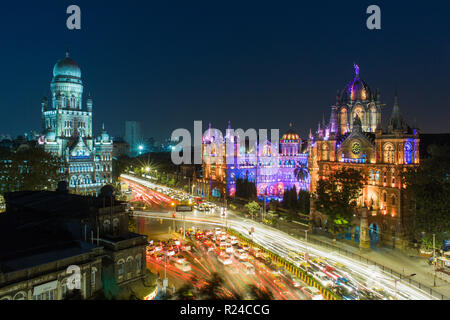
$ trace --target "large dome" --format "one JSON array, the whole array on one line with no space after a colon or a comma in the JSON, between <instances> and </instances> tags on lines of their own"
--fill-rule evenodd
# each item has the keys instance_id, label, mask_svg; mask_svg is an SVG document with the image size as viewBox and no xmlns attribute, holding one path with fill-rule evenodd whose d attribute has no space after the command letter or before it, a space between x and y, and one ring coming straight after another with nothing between
<instances>
[{"instance_id":1,"label":"large dome","mask_svg":"<svg viewBox=\"0 0 450 320\"><path fill-rule=\"evenodd\" d=\"M371 100L372 96L372 93L369 87L359 76L359 67L356 65L354 65L355 73L354 78L347 85L344 89L342 93L342 102L348 103L358 99L363 101L367 100Z\"/></svg>"},{"instance_id":2,"label":"large dome","mask_svg":"<svg viewBox=\"0 0 450 320\"><path fill-rule=\"evenodd\" d=\"M81 78L81 70L75 61L70 58L68 53L67 51L66 56L66 57L58 61L55 65L53 69L53 76L56 77L62 76L65 77L70 77Z\"/></svg>"}]
</instances>

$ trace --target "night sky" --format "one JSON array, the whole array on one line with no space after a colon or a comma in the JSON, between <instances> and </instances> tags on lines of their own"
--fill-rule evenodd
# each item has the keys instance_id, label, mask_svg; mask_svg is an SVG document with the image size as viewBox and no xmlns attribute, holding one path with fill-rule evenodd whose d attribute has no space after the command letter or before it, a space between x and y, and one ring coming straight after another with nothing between
<instances>
[{"instance_id":1,"label":"night sky","mask_svg":"<svg viewBox=\"0 0 450 320\"><path fill-rule=\"evenodd\" d=\"M0 134L18 135L33 129L41 131L40 102L43 95L49 96L53 65L65 55L66 46L70 46L70 56L81 66L85 97L89 91L94 99L94 132L99 133L102 121L112 136L124 136L124 120L140 120L146 137L167 138L175 128L186 128L193 132L193 120L203 120L204 131L211 120L214 127L225 128L229 119L234 128L278 128L285 132L290 121L304 138L311 128L315 129L323 114L329 119L330 106L335 102L336 90L341 89L353 78L353 61L360 65L360 75L373 90L380 88L382 102L387 104L383 112L384 123L391 112L396 87L399 94L400 110L411 125L415 117L423 133L450 132L450 50L449 1L291 1L120 1L0 1L1 52L0 104L3 112L0 121ZM66 29L66 8L73 3L79 5L82 13L82 29L73 31ZM366 25L366 7L375 3L381 7L381 30L367 30Z\"/></svg>"}]
</instances>

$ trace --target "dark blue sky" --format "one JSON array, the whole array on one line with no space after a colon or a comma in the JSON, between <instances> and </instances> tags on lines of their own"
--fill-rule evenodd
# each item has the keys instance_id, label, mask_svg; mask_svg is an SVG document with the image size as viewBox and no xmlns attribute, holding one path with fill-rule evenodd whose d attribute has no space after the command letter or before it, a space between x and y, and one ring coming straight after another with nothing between
<instances>
[{"instance_id":1,"label":"dark blue sky","mask_svg":"<svg viewBox=\"0 0 450 320\"><path fill-rule=\"evenodd\" d=\"M142 120L144 134L158 138L168 137L175 128L183 127L193 131L193 120L203 120L205 130L210 120L215 127L224 128L230 119L234 128L278 128L286 130L290 121L304 138L311 127L315 129L324 112L327 119L336 94L353 76L353 61L360 65L360 74L373 90L380 88L382 101L387 104L384 111L384 121L390 115L395 87L399 93L400 109L411 124L415 116L423 132L450 132L450 79L449 2L437 0L423 1L238 1L60 1L2 1L0 5L1 57L0 103L2 110L0 133L20 134L31 129L40 130L40 101L43 95L48 95L53 66L65 53L66 46L70 45L70 55L80 65L86 94L90 92L94 100L94 131L99 133L102 121L113 136L124 135L124 120ZM71 31L66 28L66 7L72 4L80 5L82 13L82 31ZM366 27L366 7L375 3L381 7L381 30L370 31Z\"/></svg>"}]
</instances>

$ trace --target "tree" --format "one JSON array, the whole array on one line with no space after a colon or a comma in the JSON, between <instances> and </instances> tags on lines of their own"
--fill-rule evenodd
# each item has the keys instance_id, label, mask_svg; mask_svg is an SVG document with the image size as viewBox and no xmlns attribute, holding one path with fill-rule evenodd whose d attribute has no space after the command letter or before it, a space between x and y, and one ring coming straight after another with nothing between
<instances>
[{"instance_id":1,"label":"tree","mask_svg":"<svg viewBox=\"0 0 450 320\"><path fill-rule=\"evenodd\" d=\"M413 229L419 238L425 232L425 242L429 242L432 238L432 233L436 234L436 242L440 243L449 237L450 229L450 146L446 145L430 145L428 150L431 157L422 160L420 166L409 169L403 175L403 182L406 186L406 190L410 198L415 200L416 210Z\"/></svg>"},{"instance_id":2,"label":"tree","mask_svg":"<svg viewBox=\"0 0 450 320\"><path fill-rule=\"evenodd\" d=\"M356 205L356 200L360 197L363 186L363 176L359 171L351 168L342 168L327 177L320 179L318 182L316 193L315 205L318 211L328 216L328 221L332 222L332 226L336 229L336 225L340 225L344 226L349 223L355 211Z\"/></svg>"},{"instance_id":3,"label":"tree","mask_svg":"<svg viewBox=\"0 0 450 320\"><path fill-rule=\"evenodd\" d=\"M298 208L301 213L306 214L308 215L310 212L310 194L308 191L304 190L300 190L298 194Z\"/></svg>"},{"instance_id":4,"label":"tree","mask_svg":"<svg viewBox=\"0 0 450 320\"><path fill-rule=\"evenodd\" d=\"M255 214L259 213L260 211L260 206L256 201L252 201L245 205L245 207L248 211L252 217L253 218Z\"/></svg>"},{"instance_id":5,"label":"tree","mask_svg":"<svg viewBox=\"0 0 450 320\"><path fill-rule=\"evenodd\" d=\"M248 181L247 177L244 178L246 179L237 178L236 181L236 189L235 196L240 198L249 199L254 199L257 197L256 186L254 182Z\"/></svg>"}]
</instances>

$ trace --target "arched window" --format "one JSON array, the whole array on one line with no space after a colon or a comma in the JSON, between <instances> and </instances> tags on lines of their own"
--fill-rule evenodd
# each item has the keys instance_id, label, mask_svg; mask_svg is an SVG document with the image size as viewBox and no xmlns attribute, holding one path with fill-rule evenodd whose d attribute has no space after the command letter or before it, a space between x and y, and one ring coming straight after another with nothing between
<instances>
[{"instance_id":1,"label":"arched window","mask_svg":"<svg viewBox=\"0 0 450 320\"><path fill-rule=\"evenodd\" d=\"M383 201L386 202L387 200L387 194L385 193L383 193Z\"/></svg>"},{"instance_id":2,"label":"arched window","mask_svg":"<svg viewBox=\"0 0 450 320\"><path fill-rule=\"evenodd\" d=\"M25 296L25 292L22 291L22 292L15 293L17 294L14 296L14 300L25 300L26 294Z\"/></svg>"},{"instance_id":3,"label":"arched window","mask_svg":"<svg viewBox=\"0 0 450 320\"><path fill-rule=\"evenodd\" d=\"M104 220L103 223L103 228L104 232L109 232L110 230L110 220Z\"/></svg>"},{"instance_id":4,"label":"arched window","mask_svg":"<svg viewBox=\"0 0 450 320\"><path fill-rule=\"evenodd\" d=\"M324 161L328 161L329 159L329 154L328 150L329 152L328 144L324 143L322 146L322 155L321 159Z\"/></svg>"},{"instance_id":5,"label":"arched window","mask_svg":"<svg viewBox=\"0 0 450 320\"><path fill-rule=\"evenodd\" d=\"M388 143L384 145L383 154L383 159L384 163L394 163L394 146L390 143Z\"/></svg>"},{"instance_id":6,"label":"arched window","mask_svg":"<svg viewBox=\"0 0 450 320\"><path fill-rule=\"evenodd\" d=\"M133 257L129 256L127 259L126 264L126 271L127 273L132 272Z\"/></svg>"},{"instance_id":7,"label":"arched window","mask_svg":"<svg viewBox=\"0 0 450 320\"><path fill-rule=\"evenodd\" d=\"M394 195L392 195L391 200L392 205L395 205L396 203L396 199Z\"/></svg>"},{"instance_id":8,"label":"arched window","mask_svg":"<svg viewBox=\"0 0 450 320\"><path fill-rule=\"evenodd\" d=\"M411 164L413 161L413 149L411 143L407 142L404 147L404 160L406 164Z\"/></svg>"},{"instance_id":9,"label":"arched window","mask_svg":"<svg viewBox=\"0 0 450 320\"><path fill-rule=\"evenodd\" d=\"M122 259L121 259L117 262L118 266L118 274L119 276L123 276L123 275L125 271L125 261Z\"/></svg>"},{"instance_id":10,"label":"arched window","mask_svg":"<svg viewBox=\"0 0 450 320\"><path fill-rule=\"evenodd\" d=\"M92 267L91 272L91 287L95 289L96 283L97 269L96 267Z\"/></svg>"},{"instance_id":11,"label":"arched window","mask_svg":"<svg viewBox=\"0 0 450 320\"><path fill-rule=\"evenodd\" d=\"M117 232L119 229L119 220L118 218L114 218L113 223L113 232Z\"/></svg>"},{"instance_id":12,"label":"arched window","mask_svg":"<svg viewBox=\"0 0 450 320\"><path fill-rule=\"evenodd\" d=\"M142 268L142 254L141 256L140 254L135 257L136 263L136 269L137 273L140 273Z\"/></svg>"}]
</instances>

